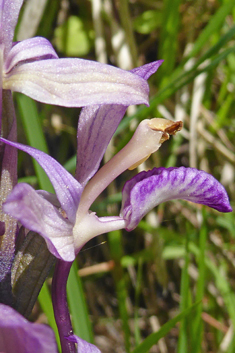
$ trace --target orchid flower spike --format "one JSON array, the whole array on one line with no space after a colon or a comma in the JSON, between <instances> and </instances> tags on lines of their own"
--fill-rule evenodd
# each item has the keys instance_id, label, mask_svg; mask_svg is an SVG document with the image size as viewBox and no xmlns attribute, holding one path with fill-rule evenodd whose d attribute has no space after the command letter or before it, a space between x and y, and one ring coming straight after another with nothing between
<instances>
[{"instance_id":1,"label":"orchid flower spike","mask_svg":"<svg viewBox=\"0 0 235 353\"><path fill-rule=\"evenodd\" d=\"M45 325L32 323L27 320L12 308L6 305L0 304L0 351L6 353L18 352L19 353L31 352L38 353L56 353L58 352L54 334L51 328ZM101 353L98 348L74 335L70 335L67 339L73 342L77 343L77 353Z\"/></svg>"},{"instance_id":2,"label":"orchid flower spike","mask_svg":"<svg viewBox=\"0 0 235 353\"><path fill-rule=\"evenodd\" d=\"M169 134L178 131L182 126L180 122L174 123L166 122L162 119L142 120L128 144L107 163L91 178L90 162L97 156L95 147L102 134L102 123L100 119L101 129L92 137L84 132L83 138L89 140L88 152L93 149L95 157L88 154L84 163L77 159L82 168L80 172L83 176L81 183L70 175L60 164L51 157L33 148L1 139L2 141L33 156L44 169L53 184L57 198L53 195L42 191L37 192L30 186L26 184L18 184L8 197L4 205L4 211L19 220L25 227L42 235L46 241L50 252L60 259L71 262L84 244L97 235L123 228L129 231L135 228L143 217L153 208L162 202L174 199L182 199L206 205L222 212L228 212L232 211L227 194L223 186L212 176L208 173L191 168L155 168L149 171L139 173L126 183L123 189L123 197L122 208L119 216L107 217L99 217L94 213L90 211L90 207L100 193L119 175L127 169L140 162L158 149ZM99 105L93 113L93 122L98 117ZM81 151L83 157L86 151ZM96 173L96 167L92 171Z\"/></svg>"},{"instance_id":3,"label":"orchid flower spike","mask_svg":"<svg viewBox=\"0 0 235 353\"><path fill-rule=\"evenodd\" d=\"M145 80L140 75L107 65L93 61L73 58L63 59L59 59L51 44L47 39L40 37L31 38L20 42L13 43L14 32L23 0L0 0L0 89L15 91L23 93L36 100L46 103L60 105L70 107L82 107L94 104L109 104L114 103L128 106L132 104L148 104L148 86ZM158 61L160 66L162 61Z\"/></svg>"}]
</instances>

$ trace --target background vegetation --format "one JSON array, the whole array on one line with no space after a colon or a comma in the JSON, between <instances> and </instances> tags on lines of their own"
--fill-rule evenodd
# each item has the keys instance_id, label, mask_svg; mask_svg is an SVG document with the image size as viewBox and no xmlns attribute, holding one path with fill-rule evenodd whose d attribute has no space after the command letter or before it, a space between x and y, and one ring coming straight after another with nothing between
<instances>
[{"instance_id":1,"label":"background vegetation","mask_svg":"<svg viewBox=\"0 0 235 353\"><path fill-rule=\"evenodd\" d=\"M138 122L144 118L161 117L185 122L183 131L166 143L142 168L151 168L155 166L189 166L202 169L214 175L226 188L234 207L235 179L235 103L234 99L235 83L235 0L54 0L28 0L23 8L15 39L20 40L36 35L44 36L50 40L61 57L74 56L101 61L127 69L160 59L164 59L164 63L150 81L151 93L151 107L130 107L105 155L107 160L129 140ZM234 328L235 324L235 226L234 213L225 214L193 204L176 200L160 206L149 214L134 232L116 232L98 237L86 245L79 255L72 269L68 285L68 296L75 333L98 346L103 353L136 353L153 352L160 353L235 352ZM18 140L48 152L65 166L72 174L75 170L76 130L79 110L39 104L23 95L15 94L18 122ZM92 208L100 215L119 214L122 186L136 171L127 171L106 192ZM52 187L42 171L26 154L19 153L19 181L27 181L35 187L52 191ZM50 278L40 293L39 302L33 310L32 320L48 323L55 329L50 297Z\"/></svg>"}]
</instances>

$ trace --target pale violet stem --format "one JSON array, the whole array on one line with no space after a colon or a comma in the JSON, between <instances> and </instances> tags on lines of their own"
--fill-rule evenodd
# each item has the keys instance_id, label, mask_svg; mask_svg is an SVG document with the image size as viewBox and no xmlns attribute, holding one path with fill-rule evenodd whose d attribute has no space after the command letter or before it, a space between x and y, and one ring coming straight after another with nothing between
<instances>
[{"instance_id":1,"label":"pale violet stem","mask_svg":"<svg viewBox=\"0 0 235 353\"><path fill-rule=\"evenodd\" d=\"M52 299L54 311L55 318L57 325L59 333L61 343L62 353L76 353L75 343L70 341L65 338L73 335L73 332L67 300L66 288L68 277L72 264L72 262L66 262L58 259L55 268L52 284Z\"/></svg>"}]
</instances>

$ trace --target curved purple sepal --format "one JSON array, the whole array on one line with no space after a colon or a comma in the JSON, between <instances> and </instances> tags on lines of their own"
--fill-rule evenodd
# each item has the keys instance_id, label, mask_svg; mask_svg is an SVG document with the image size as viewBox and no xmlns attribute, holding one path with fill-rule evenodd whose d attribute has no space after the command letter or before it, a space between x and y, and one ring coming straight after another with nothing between
<instances>
[{"instance_id":1,"label":"curved purple sepal","mask_svg":"<svg viewBox=\"0 0 235 353\"><path fill-rule=\"evenodd\" d=\"M58 210L55 206L38 194L32 187L24 183L22 183L15 186L13 190L7 198L5 203L3 205L3 211L20 221L23 226L28 229L37 232L45 239L48 248L51 253L58 258L64 261L73 261L75 257L75 251L74 240L72 232L73 224L68 221Z\"/></svg>"},{"instance_id":2,"label":"curved purple sepal","mask_svg":"<svg viewBox=\"0 0 235 353\"><path fill-rule=\"evenodd\" d=\"M206 205L215 209L221 212L230 212L232 211L227 194L223 186L212 176L206 172L191 168L179 167L181 168L155 168L147 172L141 172L125 184L123 190L123 200L121 214L126 222L126 229L129 231L135 228L143 217L153 208L163 202L175 199L182 199L197 203Z\"/></svg>"},{"instance_id":3,"label":"curved purple sepal","mask_svg":"<svg viewBox=\"0 0 235 353\"><path fill-rule=\"evenodd\" d=\"M9 353L17 352L18 353L25 353L29 352L40 353L57 353L57 348L54 334L51 328L45 325L32 323L28 321L11 307L1 304L0 305L0 352Z\"/></svg>"},{"instance_id":4,"label":"curved purple sepal","mask_svg":"<svg viewBox=\"0 0 235 353\"><path fill-rule=\"evenodd\" d=\"M73 58L64 58L60 59L52 59L35 61L15 66L13 70L6 74L3 84L3 88L23 93L34 99L44 103L53 104L70 107L79 107L88 106L94 104L120 104L124 105L139 104L148 104L148 98L149 88L145 80L140 77L129 72L115 67L88 60Z\"/></svg>"},{"instance_id":5,"label":"curved purple sepal","mask_svg":"<svg viewBox=\"0 0 235 353\"><path fill-rule=\"evenodd\" d=\"M75 335L71 335L71 336L65 338L68 340L72 342L77 343L77 353L101 353L101 351L94 345L90 343L89 343Z\"/></svg>"},{"instance_id":6,"label":"curved purple sepal","mask_svg":"<svg viewBox=\"0 0 235 353\"><path fill-rule=\"evenodd\" d=\"M70 221L74 223L75 222L76 214L82 191L82 187L73 176L62 167L55 159L43 152L29 146L24 145L19 143L12 142L2 138L0 140L11 146L19 149L27 153L33 157L41 166L44 170L48 176L55 190L58 199L60 203L62 208L66 213Z\"/></svg>"}]
</instances>

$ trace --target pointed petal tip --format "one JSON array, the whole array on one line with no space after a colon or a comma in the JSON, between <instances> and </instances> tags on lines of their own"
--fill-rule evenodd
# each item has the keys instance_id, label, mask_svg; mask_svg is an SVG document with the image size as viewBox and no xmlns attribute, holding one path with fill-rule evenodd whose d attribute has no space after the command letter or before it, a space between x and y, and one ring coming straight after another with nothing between
<instances>
[{"instance_id":1,"label":"pointed petal tip","mask_svg":"<svg viewBox=\"0 0 235 353\"><path fill-rule=\"evenodd\" d=\"M210 206L212 207L218 211L220 212L227 213L232 212L233 210L230 204L228 199L226 200L221 200L221 204L216 207Z\"/></svg>"},{"instance_id":2,"label":"pointed petal tip","mask_svg":"<svg viewBox=\"0 0 235 353\"><path fill-rule=\"evenodd\" d=\"M131 72L145 79L146 80L158 70L158 69L162 64L164 60L158 60L144 65L143 66L132 69Z\"/></svg>"}]
</instances>

